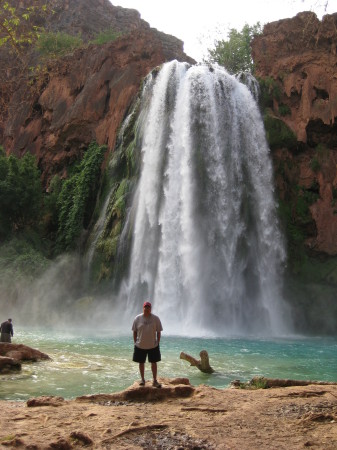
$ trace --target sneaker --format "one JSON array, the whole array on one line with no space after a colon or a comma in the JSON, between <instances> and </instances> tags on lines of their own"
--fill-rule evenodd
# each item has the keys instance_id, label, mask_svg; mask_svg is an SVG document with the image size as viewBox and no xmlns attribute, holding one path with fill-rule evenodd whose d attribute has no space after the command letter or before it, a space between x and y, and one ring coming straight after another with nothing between
<instances>
[{"instance_id":1,"label":"sneaker","mask_svg":"<svg viewBox=\"0 0 337 450\"><path fill-rule=\"evenodd\" d=\"M154 381L153 382L153 387L160 388L163 386L156 380Z\"/></svg>"},{"instance_id":2,"label":"sneaker","mask_svg":"<svg viewBox=\"0 0 337 450\"><path fill-rule=\"evenodd\" d=\"M144 386L145 384L145 380L141 380L139 383L139 386Z\"/></svg>"}]
</instances>

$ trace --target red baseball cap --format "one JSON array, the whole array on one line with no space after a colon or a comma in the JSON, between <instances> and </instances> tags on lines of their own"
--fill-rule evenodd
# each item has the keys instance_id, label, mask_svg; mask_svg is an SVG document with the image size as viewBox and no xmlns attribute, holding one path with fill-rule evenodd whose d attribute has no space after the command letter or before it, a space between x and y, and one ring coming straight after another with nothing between
<instances>
[{"instance_id":1,"label":"red baseball cap","mask_svg":"<svg viewBox=\"0 0 337 450\"><path fill-rule=\"evenodd\" d=\"M145 303L144 301L143 308L147 306L149 306L151 309L151 305L152 306L150 302L146 301Z\"/></svg>"}]
</instances>

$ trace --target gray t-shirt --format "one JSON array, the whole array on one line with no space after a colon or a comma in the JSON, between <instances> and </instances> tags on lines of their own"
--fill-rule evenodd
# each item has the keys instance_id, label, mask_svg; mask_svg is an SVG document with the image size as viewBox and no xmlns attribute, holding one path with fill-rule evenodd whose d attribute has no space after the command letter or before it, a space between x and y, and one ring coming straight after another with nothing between
<instances>
[{"instance_id":1,"label":"gray t-shirt","mask_svg":"<svg viewBox=\"0 0 337 450\"><path fill-rule=\"evenodd\" d=\"M144 314L137 315L134 320L132 327L132 331L137 331L137 338L135 344L137 347L145 350L154 348L158 346L157 336L157 332L161 332L163 330L161 322L158 316L151 313L150 317L145 317Z\"/></svg>"}]
</instances>

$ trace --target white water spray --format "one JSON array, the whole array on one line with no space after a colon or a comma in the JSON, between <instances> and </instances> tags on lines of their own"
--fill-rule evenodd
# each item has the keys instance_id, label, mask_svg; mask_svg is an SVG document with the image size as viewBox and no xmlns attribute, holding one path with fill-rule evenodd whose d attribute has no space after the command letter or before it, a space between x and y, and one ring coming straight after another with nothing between
<instances>
[{"instance_id":1,"label":"white water spray","mask_svg":"<svg viewBox=\"0 0 337 450\"><path fill-rule=\"evenodd\" d=\"M151 88L146 90L151 97L143 124L142 137L142 169L132 208L135 213L132 250L129 275L120 292L120 302L127 302L126 313L129 319L141 309L142 302L147 299L153 302L153 311L160 316L166 332L190 335L269 334L282 334L284 330L283 320L284 312L281 295L282 265L286 256L278 227L273 194L272 166L262 120L256 103L248 89L220 67L192 66L174 61L164 65L160 72L149 81Z\"/></svg>"}]
</instances>

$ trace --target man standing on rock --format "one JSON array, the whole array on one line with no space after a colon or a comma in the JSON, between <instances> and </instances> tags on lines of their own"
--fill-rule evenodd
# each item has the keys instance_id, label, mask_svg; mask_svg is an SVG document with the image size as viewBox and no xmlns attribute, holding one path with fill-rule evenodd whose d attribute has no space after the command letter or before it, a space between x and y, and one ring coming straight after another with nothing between
<instances>
[{"instance_id":1,"label":"man standing on rock","mask_svg":"<svg viewBox=\"0 0 337 450\"><path fill-rule=\"evenodd\" d=\"M145 364L146 358L148 355L148 360L151 364L151 368L153 376L153 386L161 389L161 385L157 380L157 362L161 361L160 347L159 346L161 336L161 332L163 329L159 317L151 313L151 303L147 301L143 303L143 314L140 314L135 317L132 327L134 342L134 346L133 361L139 363L139 369L141 377L140 386L145 386Z\"/></svg>"},{"instance_id":2,"label":"man standing on rock","mask_svg":"<svg viewBox=\"0 0 337 450\"><path fill-rule=\"evenodd\" d=\"M11 343L11 337L13 337L13 329L12 320L10 317L9 319L1 324L0 329L1 335L0 342L4 342Z\"/></svg>"}]
</instances>

